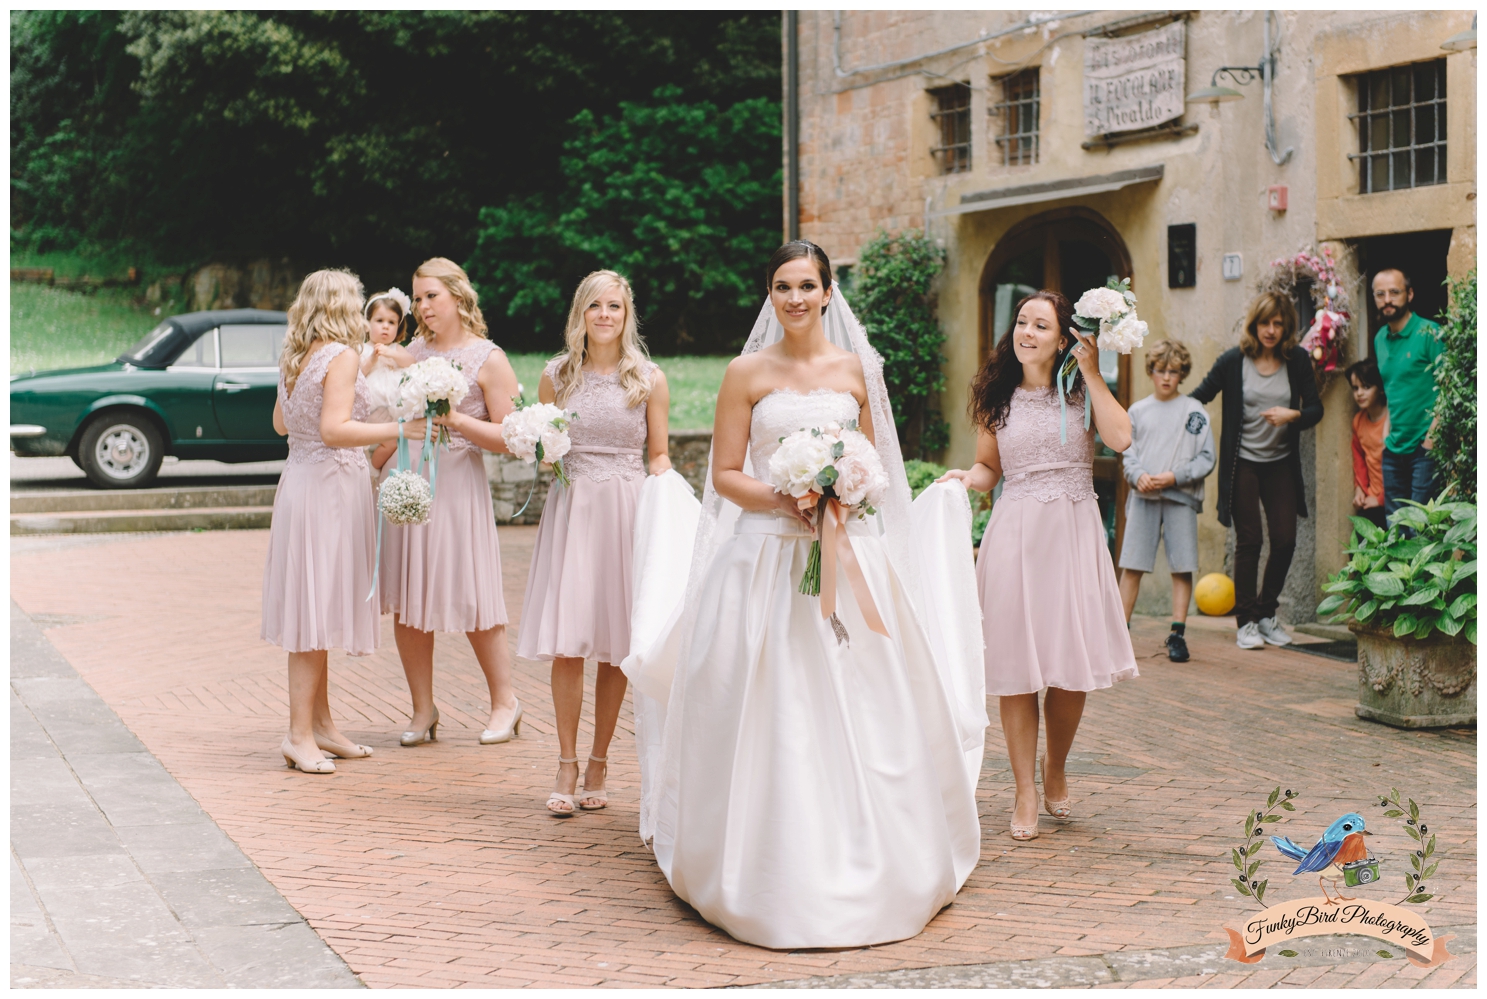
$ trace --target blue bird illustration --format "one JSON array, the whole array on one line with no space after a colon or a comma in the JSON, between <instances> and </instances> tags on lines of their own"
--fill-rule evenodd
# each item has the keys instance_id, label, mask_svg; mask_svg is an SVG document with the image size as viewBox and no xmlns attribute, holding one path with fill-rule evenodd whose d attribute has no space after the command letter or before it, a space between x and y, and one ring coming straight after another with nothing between
<instances>
[{"instance_id":1,"label":"blue bird illustration","mask_svg":"<svg viewBox=\"0 0 1487 999\"><path fill-rule=\"evenodd\" d=\"M1319 873L1319 885L1328 904L1337 904L1323 885L1324 873L1330 868L1335 869L1338 875L1330 878L1338 900L1349 901L1353 899L1341 895L1337 888L1337 882L1342 873L1341 868L1345 864L1368 859L1369 853L1363 837L1372 833L1366 829L1363 817L1356 813L1347 813L1333 822L1310 850L1304 850L1287 837L1273 836L1269 838L1283 855L1301 862L1292 874Z\"/></svg>"}]
</instances>

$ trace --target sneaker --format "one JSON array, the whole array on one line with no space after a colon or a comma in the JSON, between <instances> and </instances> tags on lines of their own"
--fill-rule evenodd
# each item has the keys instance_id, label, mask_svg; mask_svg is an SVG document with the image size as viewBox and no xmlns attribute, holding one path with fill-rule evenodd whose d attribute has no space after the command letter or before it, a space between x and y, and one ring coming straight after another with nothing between
<instances>
[{"instance_id":1,"label":"sneaker","mask_svg":"<svg viewBox=\"0 0 1487 999\"><path fill-rule=\"evenodd\" d=\"M1239 627L1236 643L1240 649L1262 649L1266 641L1261 635L1259 623L1255 622L1249 622Z\"/></svg>"},{"instance_id":2,"label":"sneaker","mask_svg":"<svg viewBox=\"0 0 1487 999\"><path fill-rule=\"evenodd\" d=\"M1280 624L1276 616L1272 616L1261 620L1257 623L1258 631L1264 642L1278 646L1284 646L1292 643L1292 639Z\"/></svg>"},{"instance_id":3,"label":"sneaker","mask_svg":"<svg viewBox=\"0 0 1487 999\"><path fill-rule=\"evenodd\" d=\"M1167 637L1165 642L1168 652L1168 657L1170 661L1179 663L1188 661L1190 657L1184 636L1172 631Z\"/></svg>"}]
</instances>

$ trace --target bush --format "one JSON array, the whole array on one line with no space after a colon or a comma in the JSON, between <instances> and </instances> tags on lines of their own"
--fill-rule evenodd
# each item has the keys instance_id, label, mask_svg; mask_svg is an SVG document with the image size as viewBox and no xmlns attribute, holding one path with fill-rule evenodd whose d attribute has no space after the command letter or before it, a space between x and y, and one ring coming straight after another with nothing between
<instances>
[{"instance_id":1,"label":"bush","mask_svg":"<svg viewBox=\"0 0 1487 999\"><path fill-rule=\"evenodd\" d=\"M915 459L905 460L905 470L913 498L917 498L922 492L938 478L948 471L946 467L932 462Z\"/></svg>"},{"instance_id":2,"label":"bush","mask_svg":"<svg viewBox=\"0 0 1487 999\"><path fill-rule=\"evenodd\" d=\"M1435 414L1438 424L1434 434L1434 458L1439 476L1444 484L1443 497L1475 503L1476 496L1476 344L1477 332L1476 309L1477 281L1475 269L1465 279L1448 279L1451 306L1439 333L1444 349L1436 362L1435 375L1438 392Z\"/></svg>"},{"instance_id":3,"label":"bush","mask_svg":"<svg viewBox=\"0 0 1487 999\"><path fill-rule=\"evenodd\" d=\"M631 280L647 344L659 354L737 350L749 332L763 298L762 266L778 242L780 109L777 101L759 97L722 108L708 102L685 103L678 87L656 89L650 104L621 103L619 115L599 117L586 110L572 119L561 165L565 185L559 194L512 197L505 205L483 208L475 252L467 266L491 318L505 316L507 337L524 346L555 346L575 286L589 271L613 268Z\"/></svg>"},{"instance_id":4,"label":"bush","mask_svg":"<svg viewBox=\"0 0 1487 999\"><path fill-rule=\"evenodd\" d=\"M1390 630L1397 637L1427 638L1435 629L1450 637L1461 633L1476 645L1476 509L1474 503L1433 501L1423 505L1409 501L1389 517L1387 531L1360 517L1351 517L1354 528L1348 566L1330 578L1324 591L1329 594L1316 609L1319 615Z\"/></svg>"},{"instance_id":5,"label":"bush","mask_svg":"<svg viewBox=\"0 0 1487 999\"><path fill-rule=\"evenodd\" d=\"M884 375L904 453L922 458L943 450L949 439L949 426L933 402L946 383L942 367L946 360L940 349L947 338L937 321L933 285L944 264L945 252L932 238L913 230L894 237L882 230L861 250L852 279L852 304L872 343L884 359Z\"/></svg>"}]
</instances>

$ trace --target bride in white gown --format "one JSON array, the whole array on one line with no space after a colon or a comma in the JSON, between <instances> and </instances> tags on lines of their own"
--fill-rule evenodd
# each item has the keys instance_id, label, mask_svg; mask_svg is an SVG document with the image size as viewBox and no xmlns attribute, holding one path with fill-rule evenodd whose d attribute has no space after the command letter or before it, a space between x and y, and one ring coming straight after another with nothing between
<instances>
[{"instance_id":1,"label":"bride in white gown","mask_svg":"<svg viewBox=\"0 0 1487 999\"><path fill-rule=\"evenodd\" d=\"M770 299L743 355L730 364L719 396L709 479L683 602L676 529L690 499L679 479L656 482L636 526L637 591L632 654L622 666L634 681L643 784L642 833L674 891L710 922L742 941L780 949L863 946L913 937L954 897L980 857L975 790L985 723L979 615L969 542L969 508L959 483L933 487L911 508L879 359L832 283L826 255L811 243L782 246L769 263ZM854 420L874 439L893 485L878 518L849 523L849 541L889 637L870 630L850 585L838 585L837 614L851 638L840 644L817 599L798 592L812 537L811 519L759 477L782 438L795 430Z\"/></svg>"}]
</instances>

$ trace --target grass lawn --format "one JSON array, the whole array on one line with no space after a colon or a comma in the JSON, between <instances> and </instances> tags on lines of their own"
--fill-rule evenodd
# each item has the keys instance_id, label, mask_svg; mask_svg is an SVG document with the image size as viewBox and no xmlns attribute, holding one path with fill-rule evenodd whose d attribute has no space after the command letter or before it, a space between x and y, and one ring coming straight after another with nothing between
<instances>
[{"instance_id":1,"label":"grass lawn","mask_svg":"<svg viewBox=\"0 0 1487 999\"><path fill-rule=\"evenodd\" d=\"M135 304L133 291L105 289L89 294L12 281L11 285L10 360L12 373L106 363L144 336L159 320L152 309ZM656 358L667 376L671 391L670 424L673 429L711 428L716 395L729 357L686 357ZM529 402L535 402L542 369L551 354L509 354L510 359Z\"/></svg>"}]
</instances>

